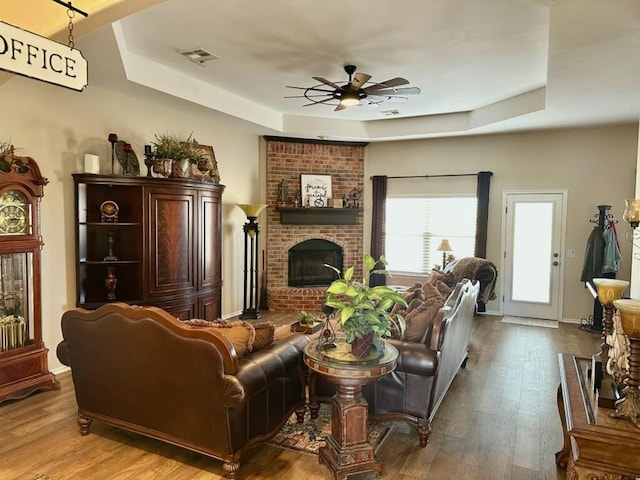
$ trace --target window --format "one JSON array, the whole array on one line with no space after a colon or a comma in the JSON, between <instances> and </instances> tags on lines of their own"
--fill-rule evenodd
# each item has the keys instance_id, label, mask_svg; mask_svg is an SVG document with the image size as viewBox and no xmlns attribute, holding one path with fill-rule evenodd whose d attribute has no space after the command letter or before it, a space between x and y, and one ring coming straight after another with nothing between
<instances>
[{"instance_id":1,"label":"window","mask_svg":"<svg viewBox=\"0 0 640 480\"><path fill-rule=\"evenodd\" d=\"M435 265L442 265L442 252L436 250L442 240L447 238L453 250L451 253L457 257L474 256L475 244L477 206L477 198L473 197L387 197L385 214L386 220L385 253L388 271L412 273L429 273Z\"/></svg>"}]
</instances>

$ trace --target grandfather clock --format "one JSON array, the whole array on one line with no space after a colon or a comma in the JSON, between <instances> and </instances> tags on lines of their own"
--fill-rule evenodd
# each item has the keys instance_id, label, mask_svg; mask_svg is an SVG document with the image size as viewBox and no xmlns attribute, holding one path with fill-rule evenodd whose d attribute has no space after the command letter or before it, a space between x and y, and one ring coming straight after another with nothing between
<instances>
[{"instance_id":1,"label":"grandfather clock","mask_svg":"<svg viewBox=\"0 0 640 480\"><path fill-rule=\"evenodd\" d=\"M13 152L0 158L0 401L22 398L41 388L58 388L59 384L52 373L48 371L47 352L42 339L41 284L41 250L43 245L40 229L40 201L44 194L44 187L49 181L41 175L38 165L32 158L14 156Z\"/></svg>"}]
</instances>

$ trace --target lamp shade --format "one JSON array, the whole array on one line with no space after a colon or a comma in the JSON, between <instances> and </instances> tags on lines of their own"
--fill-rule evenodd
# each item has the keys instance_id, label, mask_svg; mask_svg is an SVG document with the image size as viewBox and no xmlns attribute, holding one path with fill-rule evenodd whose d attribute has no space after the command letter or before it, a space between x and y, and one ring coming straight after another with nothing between
<instances>
[{"instance_id":1,"label":"lamp shade","mask_svg":"<svg viewBox=\"0 0 640 480\"><path fill-rule=\"evenodd\" d=\"M344 93L343 94L340 101L341 104L347 106L351 106L358 105L360 101L360 97L357 91L353 90L349 90Z\"/></svg>"},{"instance_id":2,"label":"lamp shade","mask_svg":"<svg viewBox=\"0 0 640 480\"><path fill-rule=\"evenodd\" d=\"M629 337L636 339L640 339L640 301L631 299L619 299L614 301L614 305L619 312L623 331Z\"/></svg>"},{"instance_id":3,"label":"lamp shade","mask_svg":"<svg viewBox=\"0 0 640 480\"><path fill-rule=\"evenodd\" d=\"M593 278L593 283L597 286L598 299L602 305L611 306L615 300L620 299L625 289L629 286L630 282L629 281L605 278Z\"/></svg>"},{"instance_id":4,"label":"lamp shade","mask_svg":"<svg viewBox=\"0 0 640 480\"><path fill-rule=\"evenodd\" d=\"M453 250L450 245L447 239L443 239L437 249L435 250L445 252L449 252Z\"/></svg>"},{"instance_id":5,"label":"lamp shade","mask_svg":"<svg viewBox=\"0 0 640 480\"><path fill-rule=\"evenodd\" d=\"M265 204L237 204L238 207L243 210L247 218L255 218L269 205Z\"/></svg>"},{"instance_id":6,"label":"lamp shade","mask_svg":"<svg viewBox=\"0 0 640 480\"><path fill-rule=\"evenodd\" d=\"M640 199L632 199L628 200L625 200L625 209L623 213L623 219L627 222L634 228L636 228L640 222Z\"/></svg>"}]
</instances>

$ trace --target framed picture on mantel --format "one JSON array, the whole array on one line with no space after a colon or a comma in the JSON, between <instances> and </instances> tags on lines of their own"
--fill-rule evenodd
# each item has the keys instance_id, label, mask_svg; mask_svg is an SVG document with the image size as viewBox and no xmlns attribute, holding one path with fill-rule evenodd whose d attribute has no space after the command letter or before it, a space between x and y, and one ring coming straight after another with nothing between
<instances>
[{"instance_id":1,"label":"framed picture on mantel","mask_svg":"<svg viewBox=\"0 0 640 480\"><path fill-rule=\"evenodd\" d=\"M301 194L302 206L309 207L328 207L332 192L331 175L301 174Z\"/></svg>"}]
</instances>

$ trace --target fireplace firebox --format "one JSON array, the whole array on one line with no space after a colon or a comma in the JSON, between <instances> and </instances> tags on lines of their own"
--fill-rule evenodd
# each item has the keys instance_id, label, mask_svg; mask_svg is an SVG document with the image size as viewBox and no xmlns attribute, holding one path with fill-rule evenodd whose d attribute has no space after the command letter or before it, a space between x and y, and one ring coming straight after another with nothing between
<instances>
[{"instance_id":1,"label":"fireplace firebox","mask_svg":"<svg viewBox=\"0 0 640 480\"><path fill-rule=\"evenodd\" d=\"M335 267L342 271L343 265L343 249L335 243L324 239L310 239L299 243L288 250L288 287L309 287L328 286L331 282L337 278L337 274L331 269L325 266L327 264Z\"/></svg>"}]
</instances>

